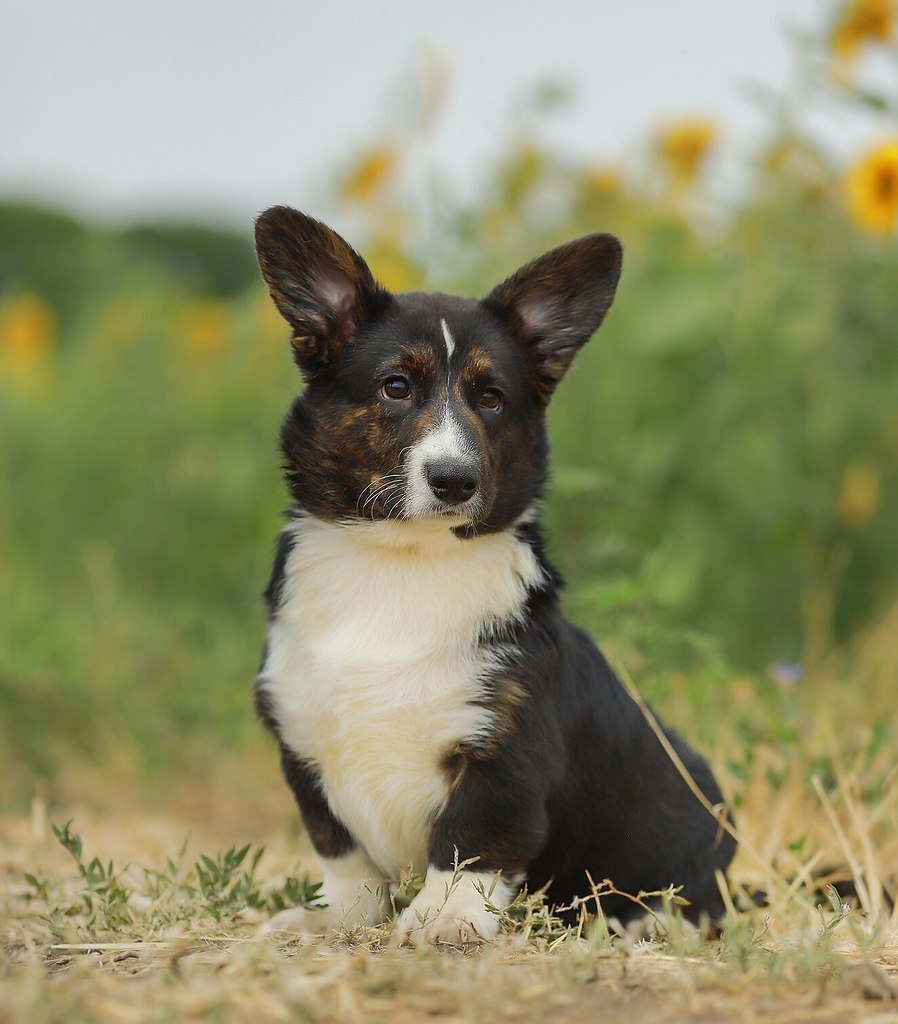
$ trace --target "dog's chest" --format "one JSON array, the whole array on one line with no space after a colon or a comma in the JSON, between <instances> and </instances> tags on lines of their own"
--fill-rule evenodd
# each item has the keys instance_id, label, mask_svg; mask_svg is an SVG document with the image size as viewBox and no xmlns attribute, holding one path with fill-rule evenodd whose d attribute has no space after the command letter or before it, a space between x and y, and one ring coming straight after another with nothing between
<instances>
[{"instance_id":1,"label":"dog's chest","mask_svg":"<svg viewBox=\"0 0 898 1024\"><path fill-rule=\"evenodd\" d=\"M296 542L287 561L282 600L269 632L268 653L259 681L271 701L282 739L299 757L315 765L329 806L386 874L394 876L407 864L426 869L429 827L447 799L447 781L440 760L455 743L489 733L493 716L483 702L485 677L496 667L496 649L481 642L490 628L521 615L528 590L541 575L531 549L509 533L464 542L433 526L388 523L341 527L305 518L293 526Z\"/></svg>"}]
</instances>

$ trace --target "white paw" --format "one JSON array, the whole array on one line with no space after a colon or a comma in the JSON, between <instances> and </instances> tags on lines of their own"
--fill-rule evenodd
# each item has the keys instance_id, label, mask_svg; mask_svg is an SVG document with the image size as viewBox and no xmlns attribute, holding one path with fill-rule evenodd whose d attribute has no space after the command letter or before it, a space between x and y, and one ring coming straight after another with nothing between
<instances>
[{"instance_id":1,"label":"white paw","mask_svg":"<svg viewBox=\"0 0 898 1024\"><path fill-rule=\"evenodd\" d=\"M626 945L631 945L641 942L649 942L659 933L660 923L657 915L650 913L645 913L623 924L618 917L611 917L607 919L607 927L612 936L621 941Z\"/></svg>"},{"instance_id":2,"label":"white paw","mask_svg":"<svg viewBox=\"0 0 898 1024\"><path fill-rule=\"evenodd\" d=\"M490 941L495 938L499 930L499 915L487 908L486 899L496 908L505 907L513 894L512 886L492 873L464 871L441 871L431 867L428 871L425 884L409 906L397 918L396 933L399 944L428 945L444 944L459 946Z\"/></svg>"},{"instance_id":3,"label":"white paw","mask_svg":"<svg viewBox=\"0 0 898 1024\"><path fill-rule=\"evenodd\" d=\"M312 909L294 907L278 913L260 926L257 934L264 935L290 933L297 934L307 939L323 936L339 927L340 923L339 915L332 912L330 908Z\"/></svg>"},{"instance_id":4,"label":"white paw","mask_svg":"<svg viewBox=\"0 0 898 1024\"><path fill-rule=\"evenodd\" d=\"M378 924L383 918L382 906L378 895L363 888L351 905L333 908L329 906L315 909L296 907L279 912L261 926L259 934L297 933L306 939L325 936L341 931Z\"/></svg>"},{"instance_id":5,"label":"white paw","mask_svg":"<svg viewBox=\"0 0 898 1024\"><path fill-rule=\"evenodd\" d=\"M646 912L624 924L616 917L609 918L607 922L609 930L613 936L627 946L667 939L679 928L679 933L685 937L693 937L698 935L698 929L688 921L682 918L674 918L660 910L652 912Z\"/></svg>"},{"instance_id":6,"label":"white paw","mask_svg":"<svg viewBox=\"0 0 898 1024\"><path fill-rule=\"evenodd\" d=\"M296 907L281 911L260 927L260 934L297 933L306 939L328 935L340 931L378 924L384 917L385 880L363 851L355 850L341 858L322 860L324 878L320 899L326 906L311 909Z\"/></svg>"}]
</instances>

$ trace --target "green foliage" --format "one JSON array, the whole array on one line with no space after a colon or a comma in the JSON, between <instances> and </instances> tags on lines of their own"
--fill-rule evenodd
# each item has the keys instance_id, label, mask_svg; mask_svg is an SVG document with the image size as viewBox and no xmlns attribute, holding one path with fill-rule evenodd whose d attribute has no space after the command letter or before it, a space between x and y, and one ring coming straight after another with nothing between
<instances>
[{"instance_id":1,"label":"green foliage","mask_svg":"<svg viewBox=\"0 0 898 1024\"><path fill-rule=\"evenodd\" d=\"M71 854L77 864L81 887L80 895L84 908L84 924L87 929L99 928L118 930L130 924L132 919L128 904L130 893L121 883L119 875L111 859L104 865L97 856L85 864L82 858L82 842L80 834L70 832L71 820L61 827L53 825L53 833L62 846ZM46 887L32 877L25 876L38 894L46 896ZM76 911L70 907L64 912L70 916Z\"/></svg>"},{"instance_id":2,"label":"green foliage","mask_svg":"<svg viewBox=\"0 0 898 1024\"><path fill-rule=\"evenodd\" d=\"M195 866L200 891L206 902L206 911L218 922L221 918L223 909L244 906L259 907L262 902L255 876L256 868L265 848L259 848L251 859L249 870L239 871L250 848L248 844L239 850L232 846L225 854L214 859L204 854Z\"/></svg>"},{"instance_id":3,"label":"green foliage","mask_svg":"<svg viewBox=\"0 0 898 1024\"><path fill-rule=\"evenodd\" d=\"M60 315L72 315L83 301L85 295L97 286L104 268L98 244L98 234L76 218L61 211L28 204L0 202L0 295L17 292L34 292L44 297Z\"/></svg>"},{"instance_id":4,"label":"green foliage","mask_svg":"<svg viewBox=\"0 0 898 1024\"><path fill-rule=\"evenodd\" d=\"M89 224L64 211L34 204L0 200L0 296L19 293L34 293L45 299L66 326L78 315L93 310L109 297L153 279L185 295L234 296L246 290L257 278L250 234L204 224L178 223L136 224L116 229Z\"/></svg>"},{"instance_id":5,"label":"green foliage","mask_svg":"<svg viewBox=\"0 0 898 1024\"><path fill-rule=\"evenodd\" d=\"M898 433L889 395L898 382L898 357L885 294L898 269L894 250L872 260L864 245L835 224L784 223L760 209L749 222L739 218L725 239L698 252L689 238L672 248L648 238L631 258L617 304L606 326L559 394L553 420L559 486L566 484L565 470L577 469L575 492L552 506L552 520L566 541L573 584L590 586L597 613L640 610L679 629L687 627L722 639L729 657L746 666L819 655L821 645L842 642L895 596L898 538L891 526L898 497ZM844 493L851 469L863 465L875 480L879 504L852 509ZM832 615L822 625L810 620L811 608L829 603ZM760 247L752 236L761 229L767 236Z\"/></svg>"},{"instance_id":6,"label":"green foliage","mask_svg":"<svg viewBox=\"0 0 898 1024\"><path fill-rule=\"evenodd\" d=\"M60 887L59 882L27 872L23 873L30 890L29 900L42 907L44 920L57 941L100 941L137 934L157 936L175 926L194 925L199 918L233 926L248 914L259 921L281 910L296 906L315 907L320 899L321 884L311 882L307 876L289 876L273 885L259 878L259 867L264 855L264 846L252 851L251 843L210 856L201 852L192 869L185 870L169 857L164 872L144 867L137 872L129 866L118 869L112 860L84 859L82 835L72 831L72 822L52 826L54 836L74 860L78 870L75 885Z\"/></svg>"},{"instance_id":7,"label":"green foliage","mask_svg":"<svg viewBox=\"0 0 898 1024\"><path fill-rule=\"evenodd\" d=\"M140 224L122 231L116 238L131 259L145 260L160 269L169 281L188 292L221 296L238 294L254 281L257 273L252 244L247 234L201 224Z\"/></svg>"},{"instance_id":8,"label":"green foliage","mask_svg":"<svg viewBox=\"0 0 898 1024\"><path fill-rule=\"evenodd\" d=\"M217 922L235 917L247 908L265 912L275 912L296 906L319 906L322 884L311 882L306 875L300 879L289 875L280 887L264 892L257 877L257 869L265 851L261 846L249 858L248 867L243 867L251 849L251 843L239 848L233 847L214 858L202 853L193 870L198 882L198 896L202 902L204 911Z\"/></svg>"}]
</instances>

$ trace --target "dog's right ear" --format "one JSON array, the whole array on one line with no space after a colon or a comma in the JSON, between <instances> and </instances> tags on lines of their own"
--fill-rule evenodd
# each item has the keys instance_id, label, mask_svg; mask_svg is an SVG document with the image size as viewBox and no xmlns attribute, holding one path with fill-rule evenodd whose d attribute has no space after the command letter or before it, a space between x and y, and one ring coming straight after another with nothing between
<instances>
[{"instance_id":1,"label":"dog's right ear","mask_svg":"<svg viewBox=\"0 0 898 1024\"><path fill-rule=\"evenodd\" d=\"M259 216L255 225L256 250L261 270L274 304L293 330L292 342L295 358L303 373L311 378L333 366L353 339L360 325L389 301L389 294L378 285L365 262L342 237L322 223L289 207L276 205Z\"/></svg>"}]
</instances>

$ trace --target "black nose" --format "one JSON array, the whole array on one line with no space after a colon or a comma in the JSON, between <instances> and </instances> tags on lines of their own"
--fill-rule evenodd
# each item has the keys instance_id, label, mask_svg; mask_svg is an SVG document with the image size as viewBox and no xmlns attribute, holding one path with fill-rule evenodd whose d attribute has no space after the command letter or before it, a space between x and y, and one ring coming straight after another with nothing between
<instances>
[{"instance_id":1,"label":"black nose","mask_svg":"<svg viewBox=\"0 0 898 1024\"><path fill-rule=\"evenodd\" d=\"M450 505L459 504L471 498L477 491L480 481L479 471L468 463L452 460L441 460L427 466L427 481L434 495L444 503Z\"/></svg>"}]
</instances>

